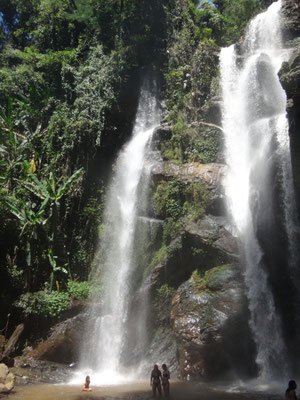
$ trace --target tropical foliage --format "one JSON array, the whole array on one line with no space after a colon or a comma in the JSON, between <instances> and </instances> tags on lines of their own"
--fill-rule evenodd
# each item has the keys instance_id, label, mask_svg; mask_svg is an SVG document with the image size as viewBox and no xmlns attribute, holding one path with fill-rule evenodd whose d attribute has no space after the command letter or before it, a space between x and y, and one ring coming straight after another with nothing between
<instances>
[{"instance_id":1,"label":"tropical foliage","mask_svg":"<svg viewBox=\"0 0 300 400\"><path fill-rule=\"evenodd\" d=\"M160 144L163 158L179 162L209 162L219 160L221 137L218 128L204 126L202 122L211 122L211 100L218 90L217 60L219 46L229 44L237 40L250 17L269 2L261 0L216 0L212 1L172 0L151 1L141 0L0 0L0 217L2 229L0 235L1 252L0 257L0 321L4 320L16 298L21 309L51 315L60 315L71 297L88 298L90 287L80 286L88 277L99 234L98 227L101 222L105 189L116 153L130 133L136 109L140 73L146 65L153 64L160 73L162 86L166 100L166 117L172 128L171 139ZM177 220L183 215L191 215L194 220L200 218L205 207L206 195L202 187L185 186L170 182L158 187L154 196L157 210L166 220L164 227L164 246L180 228ZM201 198L199 207L192 206Z\"/></svg>"}]
</instances>

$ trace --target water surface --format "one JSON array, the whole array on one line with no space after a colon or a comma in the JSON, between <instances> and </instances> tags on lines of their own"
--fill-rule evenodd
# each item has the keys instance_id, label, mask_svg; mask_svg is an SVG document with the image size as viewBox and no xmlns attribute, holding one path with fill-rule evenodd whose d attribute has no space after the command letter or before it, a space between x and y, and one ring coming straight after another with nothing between
<instances>
[{"instance_id":1,"label":"water surface","mask_svg":"<svg viewBox=\"0 0 300 400\"><path fill-rule=\"evenodd\" d=\"M70 385L57 385L41 384L21 386L17 386L12 394L9 396L10 400L79 400L83 399L88 400L102 400L106 399L111 400L115 399L134 400L145 400L152 399L150 384L144 382L142 383L134 383L126 385L106 386L92 387L92 392L82 392L80 386ZM276 400L283 399L284 387L281 394L270 388L266 391L252 390L248 388L238 387L227 387L219 385L193 384L178 382L171 382L171 394L170 399L175 400L195 400L199 399L204 400Z\"/></svg>"}]
</instances>

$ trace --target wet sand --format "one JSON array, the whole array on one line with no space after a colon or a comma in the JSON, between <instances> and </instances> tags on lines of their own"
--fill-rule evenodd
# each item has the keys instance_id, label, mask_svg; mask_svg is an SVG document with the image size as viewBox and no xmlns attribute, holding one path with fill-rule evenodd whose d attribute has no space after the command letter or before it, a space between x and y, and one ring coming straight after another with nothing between
<instances>
[{"instance_id":1,"label":"wet sand","mask_svg":"<svg viewBox=\"0 0 300 400\"><path fill-rule=\"evenodd\" d=\"M21 386L16 386L13 392L7 398L10 400L107 400L148 400L153 399L150 384L144 383L135 383L125 385L98 387L92 387L92 392L82 392L80 386L70 385L32 384ZM186 383L182 382L171 382L171 391L170 400L281 400L285 397L277 393L273 393L242 391L234 392L206 385Z\"/></svg>"}]
</instances>

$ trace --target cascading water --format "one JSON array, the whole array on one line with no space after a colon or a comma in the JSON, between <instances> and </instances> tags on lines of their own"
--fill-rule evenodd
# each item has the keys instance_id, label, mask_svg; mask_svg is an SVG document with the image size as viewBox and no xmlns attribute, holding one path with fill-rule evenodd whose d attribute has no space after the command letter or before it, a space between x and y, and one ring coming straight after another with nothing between
<instances>
[{"instance_id":1,"label":"cascading water","mask_svg":"<svg viewBox=\"0 0 300 400\"><path fill-rule=\"evenodd\" d=\"M228 205L240 242L244 268L244 274L250 313L250 325L257 348L256 362L262 379L269 379L279 376L283 377L287 372L288 365L286 357L287 353L281 317L276 301L279 284L280 274L284 277L283 267L280 263L280 241L287 242L286 251L290 269L295 264L297 250L292 244L295 231L295 212L286 109L286 95L280 84L277 74L283 62L289 58L289 52L282 48L280 20L281 1L277 1L270 6L267 11L254 18L249 25L242 48L237 51L235 45L221 50L220 62L223 96L223 126L225 133L225 148L226 158L229 169L226 186Z\"/></svg>"},{"instance_id":2,"label":"cascading water","mask_svg":"<svg viewBox=\"0 0 300 400\"><path fill-rule=\"evenodd\" d=\"M142 333L145 320L136 318L132 327L127 322L130 301L134 294L135 263L134 242L138 213L143 207L150 169L146 167L146 163L150 147L151 139L154 129L158 126L160 117L156 84L149 74L142 85L137 113L132 138L119 155L116 165L115 171L106 200L104 224L99 255L100 264L92 274L92 280L102 280L104 288L103 307L100 311L101 316L95 317L96 310L91 313L94 321L88 328L88 336L93 337L83 347L81 365L84 370L92 369L94 380L99 384L120 382L126 373L122 367L122 356L127 338L133 332ZM143 317L147 311L143 310Z\"/></svg>"}]
</instances>

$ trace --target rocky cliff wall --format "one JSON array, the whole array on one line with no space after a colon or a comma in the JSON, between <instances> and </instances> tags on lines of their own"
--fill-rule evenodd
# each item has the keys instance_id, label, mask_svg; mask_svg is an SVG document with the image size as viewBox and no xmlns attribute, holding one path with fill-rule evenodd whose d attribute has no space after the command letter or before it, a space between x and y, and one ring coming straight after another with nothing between
<instances>
[{"instance_id":1,"label":"rocky cliff wall","mask_svg":"<svg viewBox=\"0 0 300 400\"><path fill-rule=\"evenodd\" d=\"M291 56L289 61L283 65L280 74L281 83L287 94L287 111L289 122L289 128L291 148L292 163L294 176L298 214L300 215L300 37L300 3L296 0L284 0L282 10L283 17L284 37L286 45L291 49Z\"/></svg>"}]
</instances>

